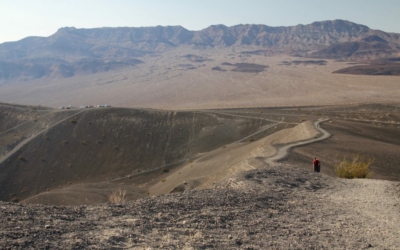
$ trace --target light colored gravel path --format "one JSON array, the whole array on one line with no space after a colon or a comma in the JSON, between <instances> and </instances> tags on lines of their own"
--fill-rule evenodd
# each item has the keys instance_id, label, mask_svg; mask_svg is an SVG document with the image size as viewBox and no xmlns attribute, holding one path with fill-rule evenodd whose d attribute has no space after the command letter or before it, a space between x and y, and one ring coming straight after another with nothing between
<instances>
[{"instance_id":1,"label":"light colored gravel path","mask_svg":"<svg viewBox=\"0 0 400 250\"><path fill-rule=\"evenodd\" d=\"M359 240L367 243L375 249L400 249L400 205L399 201L400 183L378 180L359 179L353 180L347 180L337 179L332 182L332 188L316 194L321 203L316 209L331 210L330 214L327 213L325 218L320 218L329 221L336 220L336 226L341 228L341 235L353 235L359 237Z\"/></svg>"}]
</instances>

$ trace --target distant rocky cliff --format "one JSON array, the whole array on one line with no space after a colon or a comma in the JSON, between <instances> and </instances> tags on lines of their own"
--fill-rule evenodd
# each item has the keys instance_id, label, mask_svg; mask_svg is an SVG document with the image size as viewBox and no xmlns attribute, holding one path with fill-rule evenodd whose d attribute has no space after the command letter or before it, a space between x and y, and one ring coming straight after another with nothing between
<instances>
[{"instance_id":1,"label":"distant rocky cliff","mask_svg":"<svg viewBox=\"0 0 400 250\"><path fill-rule=\"evenodd\" d=\"M242 24L229 27L222 25L214 25L199 31L190 31L180 26L164 26L133 28L126 27L114 28L78 29L71 27L61 28L54 34L48 37L28 37L19 41L0 44L0 80L5 81L18 78L24 80L36 79L43 77L71 77L77 74L91 74L133 66L143 63L141 57L149 54L160 53L183 46L187 46L200 50L207 48L222 48L231 47L247 49L269 49L268 54L280 53L301 56L341 59L364 60L397 55L400 51L400 34L390 33L370 29L366 26L342 20L315 22L311 24L286 27L272 27L264 25Z\"/></svg>"}]
</instances>

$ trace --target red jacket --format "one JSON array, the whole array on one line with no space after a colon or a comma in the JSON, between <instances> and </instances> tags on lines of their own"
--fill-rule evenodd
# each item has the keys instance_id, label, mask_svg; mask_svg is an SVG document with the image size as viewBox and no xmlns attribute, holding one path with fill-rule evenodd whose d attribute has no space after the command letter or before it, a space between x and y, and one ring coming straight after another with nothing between
<instances>
[{"instance_id":1,"label":"red jacket","mask_svg":"<svg viewBox=\"0 0 400 250\"><path fill-rule=\"evenodd\" d=\"M316 159L314 159L313 162L313 166L320 166L320 161Z\"/></svg>"}]
</instances>

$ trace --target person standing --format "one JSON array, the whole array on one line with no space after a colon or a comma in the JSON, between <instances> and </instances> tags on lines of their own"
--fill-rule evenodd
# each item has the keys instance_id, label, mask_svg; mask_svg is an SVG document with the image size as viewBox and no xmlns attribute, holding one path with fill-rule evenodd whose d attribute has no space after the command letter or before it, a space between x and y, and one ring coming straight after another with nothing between
<instances>
[{"instance_id":1,"label":"person standing","mask_svg":"<svg viewBox=\"0 0 400 250\"><path fill-rule=\"evenodd\" d=\"M315 157L313 161L313 164L314 172L320 172L320 161Z\"/></svg>"}]
</instances>

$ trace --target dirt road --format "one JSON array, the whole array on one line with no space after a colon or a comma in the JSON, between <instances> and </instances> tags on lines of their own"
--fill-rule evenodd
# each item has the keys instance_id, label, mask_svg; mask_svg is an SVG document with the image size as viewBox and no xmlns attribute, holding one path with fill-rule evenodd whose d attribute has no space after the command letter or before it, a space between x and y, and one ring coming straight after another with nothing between
<instances>
[{"instance_id":1,"label":"dirt road","mask_svg":"<svg viewBox=\"0 0 400 250\"><path fill-rule=\"evenodd\" d=\"M279 147L277 154L271 157L267 158L267 162L270 163L277 162L281 160L286 158L290 150L293 148L309 144L321 141L329 138L331 135L330 133L323 129L319 126L320 123L325 122L329 120L329 118L325 118L327 119L321 119L314 122L314 126L321 134L318 138L309 139L305 141L291 143L283 146Z\"/></svg>"}]
</instances>

